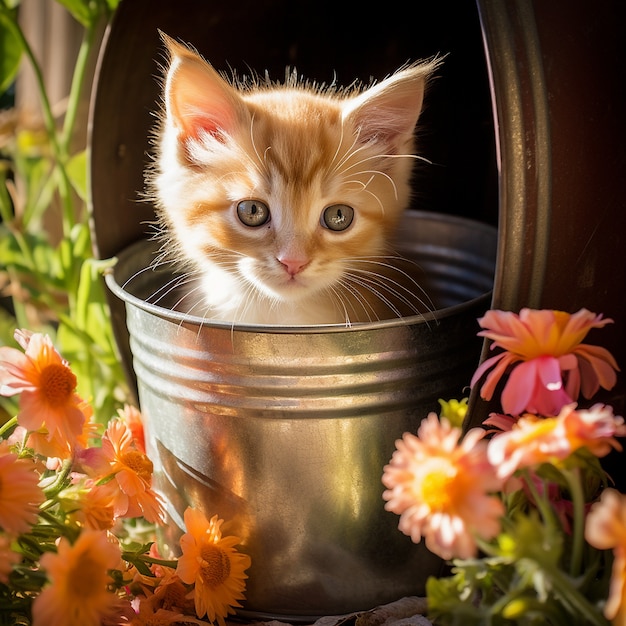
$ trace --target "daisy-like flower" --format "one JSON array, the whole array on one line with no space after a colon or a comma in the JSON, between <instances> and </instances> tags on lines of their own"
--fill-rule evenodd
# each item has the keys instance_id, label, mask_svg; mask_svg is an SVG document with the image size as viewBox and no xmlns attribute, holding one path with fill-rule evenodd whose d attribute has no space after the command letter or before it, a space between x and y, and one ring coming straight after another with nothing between
<instances>
[{"instance_id":1,"label":"daisy-like flower","mask_svg":"<svg viewBox=\"0 0 626 626\"><path fill-rule=\"evenodd\" d=\"M480 392L483 399L490 400L498 383L506 372L509 376L502 392L501 402L504 413L519 415L525 412L543 415L554 415L565 405L577 400L581 391L585 398L591 398L600 388L611 389L616 383L617 364L612 356L605 348L581 343L591 328L600 328L613 321L583 309L574 314L550 310L536 310L523 308L518 315L512 312L490 310L478 321L484 330L477 334L493 341L491 348L500 348L504 351L484 361L475 372L471 382L472 387L488 372Z\"/></svg>"},{"instance_id":2,"label":"daisy-like flower","mask_svg":"<svg viewBox=\"0 0 626 626\"><path fill-rule=\"evenodd\" d=\"M602 494L600 500L593 505L586 519L585 536L589 544L600 550L613 549L614 558L608 599L604 609L605 617L617 626L626 624L626 497L613 489L605 489Z\"/></svg>"},{"instance_id":3,"label":"daisy-like flower","mask_svg":"<svg viewBox=\"0 0 626 626\"><path fill-rule=\"evenodd\" d=\"M490 494L501 489L504 484L496 475L486 456L485 430L477 428L471 429L461 441L461 429L451 426L446 418L438 419L435 413L430 413L420 426L416 435L407 432L396 443L396 449L389 464L385 466L382 481L387 489L383 494L386 509L400 515L398 528L416 543L424 537L428 548L446 560L454 557L469 558L477 554L476 536L488 540L497 535L500 529L500 519L504 512L504 506L498 498Z\"/></svg>"},{"instance_id":4,"label":"daisy-like flower","mask_svg":"<svg viewBox=\"0 0 626 626\"><path fill-rule=\"evenodd\" d=\"M78 437L82 434L85 416L81 408L83 402L76 392L77 380L69 365L55 349L48 335L30 333L26 331L16 331L15 338L25 352L9 347L0 347L0 395L9 396L20 394L18 423L29 431L45 431L48 441L55 440L55 444L71 451Z\"/></svg>"},{"instance_id":5,"label":"daisy-like flower","mask_svg":"<svg viewBox=\"0 0 626 626\"><path fill-rule=\"evenodd\" d=\"M557 416L544 418L532 415L526 415L518 419L511 429L494 436L488 444L488 457L498 476L505 478L513 474L517 469L536 466L545 463L557 463L565 459L580 448L585 447L597 457L603 457L613 449L621 450L621 446L615 438L626 435L626 428L622 416L615 416L611 407L599 404L588 410L576 410L576 404L570 404L563 407Z\"/></svg>"},{"instance_id":6,"label":"daisy-like flower","mask_svg":"<svg viewBox=\"0 0 626 626\"><path fill-rule=\"evenodd\" d=\"M118 416L129 428L132 434L135 445L140 452L145 453L146 451L143 418L140 411L132 405L126 404L124 407L118 410Z\"/></svg>"},{"instance_id":7,"label":"daisy-like flower","mask_svg":"<svg viewBox=\"0 0 626 626\"><path fill-rule=\"evenodd\" d=\"M181 613L161 608L156 609L147 601L141 599L136 615L128 622L129 626L166 626L173 625L186 626L194 624L205 626L207 623Z\"/></svg>"},{"instance_id":8,"label":"daisy-like flower","mask_svg":"<svg viewBox=\"0 0 626 626\"><path fill-rule=\"evenodd\" d=\"M75 439L72 446L68 446L68 442L57 433L50 433L45 427L37 431L28 432L26 438L26 446L32 448L35 453L47 458L47 465L48 469L58 469L64 460L72 457L78 450L86 448L90 439L95 437L98 433L99 425L91 421L93 414L93 409L87 402L81 401L78 406L85 418L81 432Z\"/></svg>"},{"instance_id":9,"label":"daisy-like flower","mask_svg":"<svg viewBox=\"0 0 626 626\"><path fill-rule=\"evenodd\" d=\"M27 531L37 520L40 505L44 500L43 490L39 487L39 477L33 461L28 459L21 459L15 454L11 452L7 442L1 442L0 447L0 527L7 532L17 534Z\"/></svg>"},{"instance_id":10,"label":"daisy-like flower","mask_svg":"<svg viewBox=\"0 0 626 626\"><path fill-rule=\"evenodd\" d=\"M211 622L217 621L221 626L225 626L225 617L234 613L233 607L241 607L239 601L244 599L245 583L247 576L244 572L251 565L250 557L235 550L234 546L240 542L240 538L233 536L222 537L220 527L223 521L215 515L209 521L201 511L187 507L184 516L186 532L180 539L181 556L178 561L176 572L182 581L187 584L194 584L194 595L196 614L201 618L207 615Z\"/></svg>"},{"instance_id":11,"label":"daisy-like flower","mask_svg":"<svg viewBox=\"0 0 626 626\"><path fill-rule=\"evenodd\" d=\"M59 499L63 507L68 513L68 519L83 527L94 530L108 530L113 528L115 519L113 502L110 494L97 487L94 481L90 479L84 479L62 491L59 495Z\"/></svg>"},{"instance_id":12,"label":"daisy-like flower","mask_svg":"<svg viewBox=\"0 0 626 626\"><path fill-rule=\"evenodd\" d=\"M113 581L108 571L121 567L121 551L118 543L111 540L105 531L84 530L72 546L64 536L58 541L58 553L46 552L41 558L40 563L50 582L33 601L33 626L100 626L104 622L125 614L129 614L130 604L114 593L106 589Z\"/></svg>"},{"instance_id":13,"label":"daisy-like flower","mask_svg":"<svg viewBox=\"0 0 626 626\"><path fill-rule=\"evenodd\" d=\"M100 491L99 497L109 496L113 504L115 516L130 518L143 516L150 522L160 522L164 517L163 507L159 496L151 488L153 465L149 458L136 447L131 429L118 418L110 421L102 439L102 444L100 448L87 450L82 457L87 471L93 479L100 483L94 489Z\"/></svg>"},{"instance_id":14,"label":"daisy-like flower","mask_svg":"<svg viewBox=\"0 0 626 626\"><path fill-rule=\"evenodd\" d=\"M7 584L9 577L14 565L21 561L21 556L11 548L12 539L7 535L3 533L0 536L0 583Z\"/></svg>"},{"instance_id":15,"label":"daisy-like flower","mask_svg":"<svg viewBox=\"0 0 626 626\"><path fill-rule=\"evenodd\" d=\"M192 598L189 597L188 588L181 580L174 570L164 568L160 568L162 575L157 578L157 584L150 599L152 604L155 609L162 608L169 611L191 614L195 613L195 604Z\"/></svg>"}]
</instances>

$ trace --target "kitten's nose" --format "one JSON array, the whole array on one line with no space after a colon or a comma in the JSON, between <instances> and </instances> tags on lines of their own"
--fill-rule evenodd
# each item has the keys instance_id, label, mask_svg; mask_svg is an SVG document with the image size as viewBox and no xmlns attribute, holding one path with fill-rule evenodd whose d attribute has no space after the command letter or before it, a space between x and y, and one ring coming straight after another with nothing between
<instances>
[{"instance_id":1,"label":"kitten's nose","mask_svg":"<svg viewBox=\"0 0 626 626\"><path fill-rule=\"evenodd\" d=\"M288 274L294 276L300 272L308 265L309 261L308 259L299 258L297 257L282 256L277 259L285 268Z\"/></svg>"}]
</instances>

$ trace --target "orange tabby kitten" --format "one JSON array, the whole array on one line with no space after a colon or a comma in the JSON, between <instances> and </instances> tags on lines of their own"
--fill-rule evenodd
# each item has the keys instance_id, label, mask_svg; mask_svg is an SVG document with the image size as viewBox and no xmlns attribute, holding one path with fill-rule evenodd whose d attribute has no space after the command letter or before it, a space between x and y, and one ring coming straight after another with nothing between
<instances>
[{"instance_id":1,"label":"orange tabby kitten","mask_svg":"<svg viewBox=\"0 0 626 626\"><path fill-rule=\"evenodd\" d=\"M196 53L164 36L170 58L164 84L164 109L157 137L157 159L148 177L149 193L158 209L167 244L201 283L202 314L207 318L238 323L295 325L363 322L417 312L420 301L401 266L392 261L390 243L400 217L409 202L409 184L414 158L414 129L422 107L425 84L438 64L437 60L405 67L385 80L366 89L320 88L302 83L292 74L284 85L249 83L232 86Z\"/></svg>"}]
</instances>

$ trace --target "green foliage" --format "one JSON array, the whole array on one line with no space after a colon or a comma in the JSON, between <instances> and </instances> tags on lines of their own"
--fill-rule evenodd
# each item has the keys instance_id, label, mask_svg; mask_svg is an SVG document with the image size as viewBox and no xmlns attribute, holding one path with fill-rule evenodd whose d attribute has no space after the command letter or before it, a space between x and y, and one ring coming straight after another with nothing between
<instances>
[{"instance_id":1,"label":"green foliage","mask_svg":"<svg viewBox=\"0 0 626 626\"><path fill-rule=\"evenodd\" d=\"M611 570L609 564L599 562L605 556L598 552L589 555L585 567L574 575L567 575L563 570L567 568L571 546L565 543L562 529L552 515L542 518L535 510L508 516L505 529L494 542L483 546L484 558L453 560L452 576L438 579L432 578L426 582L430 616L438 626L497 626L509 624L524 626L546 625L555 626L571 626L577 624L608 626L600 610L607 587L598 583L598 572ZM519 511L519 502L515 502L515 508Z\"/></svg>"},{"instance_id":2,"label":"green foliage","mask_svg":"<svg viewBox=\"0 0 626 626\"><path fill-rule=\"evenodd\" d=\"M58 348L70 362L81 386L77 391L92 403L97 420L105 423L128 396L113 334L102 275L111 262L96 260L93 256L87 209L88 192L87 177L88 160L86 146L75 148L74 127L86 77L88 61L94 51L96 30L115 10L118 0L58 0L83 27L83 38L76 62L66 111L61 121L54 118L45 88L40 66L17 20L19 0L0 0L0 95L10 87L21 63L29 63L34 71L39 91L44 128L22 127L17 121L11 132L0 138L0 285L10 302L0 312L0 345L14 345L13 334L18 327L48 333ZM3 408L9 415L15 410L10 399L3 399Z\"/></svg>"}]
</instances>

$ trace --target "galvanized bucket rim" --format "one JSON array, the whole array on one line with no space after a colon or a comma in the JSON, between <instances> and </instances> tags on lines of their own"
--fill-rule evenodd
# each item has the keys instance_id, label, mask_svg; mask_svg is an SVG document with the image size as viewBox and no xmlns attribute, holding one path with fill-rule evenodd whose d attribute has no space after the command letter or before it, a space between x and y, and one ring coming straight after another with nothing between
<instances>
[{"instance_id":1,"label":"galvanized bucket rim","mask_svg":"<svg viewBox=\"0 0 626 626\"><path fill-rule=\"evenodd\" d=\"M201 327L210 327L242 332L280 334L321 334L343 332L356 332L385 329L401 326L435 323L442 319L455 315L483 300L491 300L493 289L464 302L422 314L367 322L355 323L349 326L342 324L296 325L249 324L208 319L191 314L169 309L146 301L130 292L116 281L116 270L119 265L117 263L105 273L106 284L113 294L125 303L158 317L179 323L184 323ZM488 233L498 232L496 228L488 224L460 216L430 213L425 211L411 210L411 215L417 219L433 220L467 226ZM117 259L132 258L134 252L146 246L148 239L141 239L128 246L117 255Z\"/></svg>"}]
</instances>

